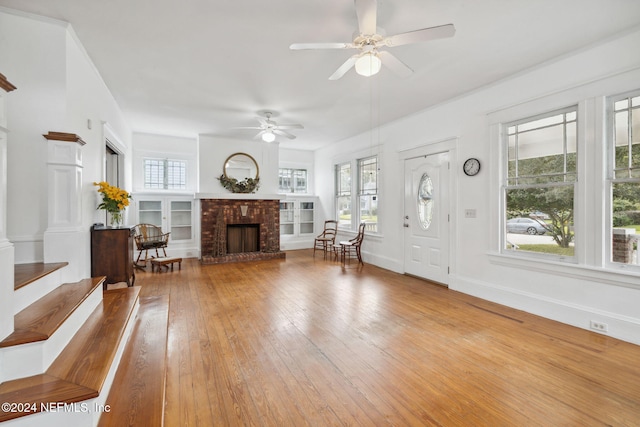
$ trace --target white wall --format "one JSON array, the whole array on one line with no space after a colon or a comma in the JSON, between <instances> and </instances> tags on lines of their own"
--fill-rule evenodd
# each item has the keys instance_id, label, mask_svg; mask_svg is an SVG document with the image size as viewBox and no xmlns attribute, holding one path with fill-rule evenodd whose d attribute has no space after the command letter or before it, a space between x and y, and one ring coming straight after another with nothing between
<instances>
[{"instance_id":1,"label":"white wall","mask_svg":"<svg viewBox=\"0 0 640 427\"><path fill-rule=\"evenodd\" d=\"M18 89L13 92L7 113L10 132L8 142L8 154L7 235L15 246L16 263L43 259L42 244L43 234L47 226L47 194L42 192L47 183L46 157L46 140L41 136L50 130L64 131L58 127L65 122L65 90L66 68L65 51L66 29L60 25L50 24L20 16L0 12L0 70Z\"/></svg>"},{"instance_id":2,"label":"white wall","mask_svg":"<svg viewBox=\"0 0 640 427\"><path fill-rule=\"evenodd\" d=\"M640 43L640 31L636 31L599 45L556 60L451 101L402 119L381 128L379 134L381 170L380 219L383 236L371 240L363 246L369 261L399 272L404 272L402 231L403 200L403 163L400 159L402 151L453 138L457 140L455 172L457 184L452 221L456 251L453 255L450 288L471 294L587 329L590 318L609 323L609 335L640 344L640 275L615 273L578 267L541 271L526 265L511 263L496 255L498 228L497 194L499 187L496 158L499 151L491 137L490 117L500 111L514 109L524 117L538 113L540 108L560 108L580 101L640 88L640 56L635 53ZM325 184L333 181L333 164L346 157L353 156L370 146L370 134L366 133L317 151L315 160L316 190L328 215L333 213L333 186ZM467 157L478 157L483 163L483 171L475 178L466 177L461 170L461 164ZM477 218L464 218L464 209L476 209ZM379 108L384 109L384 98Z\"/></svg>"},{"instance_id":3,"label":"white wall","mask_svg":"<svg viewBox=\"0 0 640 427\"><path fill-rule=\"evenodd\" d=\"M97 212L98 196L92 183L104 178L104 134L106 125L117 136L126 159L125 169L131 170L131 131L114 99L70 27L62 22L28 15L0 8L0 69L18 88L13 94L8 110L10 133L8 144L8 202L7 227L9 239L15 244L15 263L44 261L43 235L47 229L48 184L47 179L47 142L42 135L50 131L78 134L86 143L82 150L83 163L81 205L83 233L80 243L88 252L89 226L98 220L104 221L104 216ZM81 261L80 270L87 275L90 271L90 260L87 254ZM129 171L125 175L125 188L131 181L131 175Z\"/></svg>"},{"instance_id":4,"label":"white wall","mask_svg":"<svg viewBox=\"0 0 640 427\"><path fill-rule=\"evenodd\" d=\"M312 151L291 149L279 149L279 168L306 169L308 178L307 186L307 191L309 195L313 195L315 191L314 154Z\"/></svg>"},{"instance_id":5,"label":"white wall","mask_svg":"<svg viewBox=\"0 0 640 427\"><path fill-rule=\"evenodd\" d=\"M273 195L278 193L278 179L279 149L277 143L267 143L260 141L246 141L222 138L206 135L200 135L198 143L199 157L199 192L204 193L223 194L229 192L220 183L218 179L223 173L223 167L226 160L230 155L240 152L248 154L254 158L259 165L260 185L257 194Z\"/></svg>"},{"instance_id":6,"label":"white wall","mask_svg":"<svg viewBox=\"0 0 640 427\"><path fill-rule=\"evenodd\" d=\"M143 164L145 158L162 159L182 160L187 162L187 176L186 189L181 191L182 192L194 194L198 189L197 181L198 175L198 164L197 160L198 146L196 138L190 138L134 133L133 138L133 190L135 193L150 192L144 188L144 169Z\"/></svg>"}]
</instances>

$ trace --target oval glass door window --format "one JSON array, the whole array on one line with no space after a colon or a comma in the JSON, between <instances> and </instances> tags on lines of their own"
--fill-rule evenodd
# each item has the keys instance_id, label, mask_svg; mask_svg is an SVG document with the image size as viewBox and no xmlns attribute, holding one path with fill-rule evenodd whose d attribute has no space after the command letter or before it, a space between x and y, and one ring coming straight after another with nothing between
<instances>
[{"instance_id":1,"label":"oval glass door window","mask_svg":"<svg viewBox=\"0 0 640 427\"><path fill-rule=\"evenodd\" d=\"M428 174L424 173L421 178L419 183L417 195L417 202L418 216L420 225L423 230L428 230L431 224L433 216L433 207L434 203L433 196L433 184L431 179Z\"/></svg>"}]
</instances>

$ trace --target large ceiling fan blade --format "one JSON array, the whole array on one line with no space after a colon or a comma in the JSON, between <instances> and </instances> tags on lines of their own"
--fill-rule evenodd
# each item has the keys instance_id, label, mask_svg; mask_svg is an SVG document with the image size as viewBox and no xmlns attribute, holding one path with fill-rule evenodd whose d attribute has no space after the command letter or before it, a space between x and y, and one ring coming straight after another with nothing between
<instances>
[{"instance_id":1,"label":"large ceiling fan blade","mask_svg":"<svg viewBox=\"0 0 640 427\"><path fill-rule=\"evenodd\" d=\"M357 59L359 55L357 54L351 57L340 66L329 78L329 80L335 80L339 79L348 71L354 66Z\"/></svg>"},{"instance_id":2,"label":"large ceiling fan blade","mask_svg":"<svg viewBox=\"0 0 640 427\"><path fill-rule=\"evenodd\" d=\"M254 126L252 127L234 127L230 129L241 129L248 130L246 129L257 130L261 130L262 128L263 127Z\"/></svg>"},{"instance_id":3,"label":"large ceiling fan blade","mask_svg":"<svg viewBox=\"0 0 640 427\"><path fill-rule=\"evenodd\" d=\"M455 28L453 24L445 25L427 28L404 33L399 34L385 38L382 44L383 44L389 47L397 46L443 38L452 37L455 33Z\"/></svg>"},{"instance_id":4,"label":"large ceiling fan blade","mask_svg":"<svg viewBox=\"0 0 640 427\"><path fill-rule=\"evenodd\" d=\"M304 127L300 124L285 124L283 125L277 125L277 128L280 129L304 129Z\"/></svg>"},{"instance_id":5,"label":"large ceiling fan blade","mask_svg":"<svg viewBox=\"0 0 640 427\"><path fill-rule=\"evenodd\" d=\"M352 43L295 43L290 45L291 50L327 49L344 49L355 48L355 45Z\"/></svg>"},{"instance_id":6,"label":"large ceiling fan blade","mask_svg":"<svg viewBox=\"0 0 640 427\"><path fill-rule=\"evenodd\" d=\"M284 136L290 139L295 139L296 137L296 136L292 134L282 130L278 129L274 129L273 132L273 133L277 135Z\"/></svg>"},{"instance_id":7,"label":"large ceiling fan blade","mask_svg":"<svg viewBox=\"0 0 640 427\"><path fill-rule=\"evenodd\" d=\"M396 74L401 77L407 77L413 73L413 70L389 52L385 51L381 51L377 53L381 60L383 65L384 65L391 70Z\"/></svg>"},{"instance_id":8,"label":"large ceiling fan blade","mask_svg":"<svg viewBox=\"0 0 640 427\"><path fill-rule=\"evenodd\" d=\"M359 27L360 34L367 35L374 35L377 31L377 0L354 0Z\"/></svg>"}]
</instances>

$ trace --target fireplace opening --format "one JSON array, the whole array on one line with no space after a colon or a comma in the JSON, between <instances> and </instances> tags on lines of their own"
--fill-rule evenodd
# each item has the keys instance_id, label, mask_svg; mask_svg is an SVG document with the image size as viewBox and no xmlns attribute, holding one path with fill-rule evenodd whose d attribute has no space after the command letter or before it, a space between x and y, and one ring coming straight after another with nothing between
<instances>
[{"instance_id":1,"label":"fireplace opening","mask_svg":"<svg viewBox=\"0 0 640 427\"><path fill-rule=\"evenodd\" d=\"M260 249L260 235L259 231L260 224L227 224L227 254L251 252L258 252Z\"/></svg>"}]
</instances>

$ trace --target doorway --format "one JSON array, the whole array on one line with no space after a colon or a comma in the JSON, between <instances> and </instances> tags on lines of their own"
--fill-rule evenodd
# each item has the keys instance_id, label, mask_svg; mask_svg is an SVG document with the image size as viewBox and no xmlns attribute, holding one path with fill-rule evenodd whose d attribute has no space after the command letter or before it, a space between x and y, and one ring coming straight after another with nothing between
<instances>
[{"instance_id":1,"label":"doorway","mask_svg":"<svg viewBox=\"0 0 640 427\"><path fill-rule=\"evenodd\" d=\"M121 163L119 154L110 142L109 140L106 140L105 149L105 181L114 186L120 187Z\"/></svg>"},{"instance_id":2,"label":"doorway","mask_svg":"<svg viewBox=\"0 0 640 427\"><path fill-rule=\"evenodd\" d=\"M404 255L405 273L433 281L445 285L449 284L450 190L450 151L447 151L405 159L404 244Z\"/></svg>"}]
</instances>

